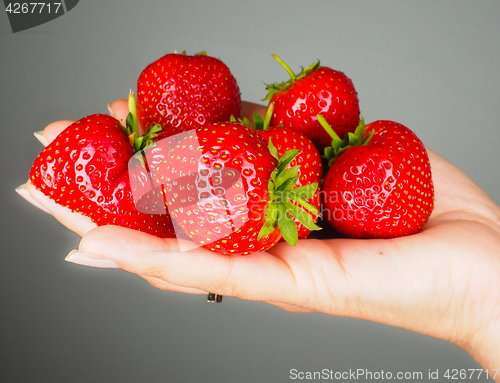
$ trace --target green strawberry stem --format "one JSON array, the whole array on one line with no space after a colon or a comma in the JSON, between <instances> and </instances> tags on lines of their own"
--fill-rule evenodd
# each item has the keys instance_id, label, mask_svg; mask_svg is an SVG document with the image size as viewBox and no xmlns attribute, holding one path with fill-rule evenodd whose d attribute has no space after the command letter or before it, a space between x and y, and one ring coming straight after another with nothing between
<instances>
[{"instance_id":1,"label":"green strawberry stem","mask_svg":"<svg viewBox=\"0 0 500 383\"><path fill-rule=\"evenodd\" d=\"M285 62L279 58L276 54L272 54L272 57L275 58L291 77L288 81L280 83L266 84L266 88L269 92L266 96L262 101L269 100L277 93L286 90L294 84L298 80L303 78L307 76L316 69L320 66L320 60L318 60L309 66L304 69L303 66L301 72L295 74Z\"/></svg>"},{"instance_id":2,"label":"green strawberry stem","mask_svg":"<svg viewBox=\"0 0 500 383\"><path fill-rule=\"evenodd\" d=\"M139 136L139 132L137 114L136 104L134 92L130 91L128 101L129 116L132 116L130 126L132 131L132 135Z\"/></svg>"},{"instance_id":3,"label":"green strawberry stem","mask_svg":"<svg viewBox=\"0 0 500 383\"><path fill-rule=\"evenodd\" d=\"M276 59L280 64L288 73L293 81L297 80L296 79L296 75L295 74L288 65L275 54L272 54L272 57Z\"/></svg>"},{"instance_id":4,"label":"green strawberry stem","mask_svg":"<svg viewBox=\"0 0 500 383\"><path fill-rule=\"evenodd\" d=\"M207 54L207 52L205 51L200 51L202 52L195 53L194 56L197 56L201 55L206 56ZM185 50L181 53L183 56L187 56L187 51ZM178 54L176 50L173 51L175 52L173 53Z\"/></svg>"},{"instance_id":5,"label":"green strawberry stem","mask_svg":"<svg viewBox=\"0 0 500 383\"><path fill-rule=\"evenodd\" d=\"M319 210L306 200L313 197L318 187L318 183L314 183L294 188L299 178L298 170L301 166L294 166L287 170L287 167L302 150L298 149L292 149L286 152L283 156L279 157L278 152L271 139L269 139L269 150L271 154L277 161L277 165L272 173L268 183L269 201L266 212L266 220L258 235L259 240L273 232L277 226L286 242L295 247L298 240L298 235L297 226L293 218L297 219L301 224L311 230L320 230L321 228L314 223L313 215L319 215ZM291 202L294 201L308 211L307 212Z\"/></svg>"},{"instance_id":6,"label":"green strawberry stem","mask_svg":"<svg viewBox=\"0 0 500 383\"><path fill-rule=\"evenodd\" d=\"M332 141L342 141L338 135L336 133L331 127L325 119L320 113L317 117L318 121L323 128L329 135L332 139Z\"/></svg>"},{"instance_id":7,"label":"green strawberry stem","mask_svg":"<svg viewBox=\"0 0 500 383\"><path fill-rule=\"evenodd\" d=\"M128 105L129 113L126 119L126 127L121 126L129 140L130 144L135 152L141 151L147 146L153 144L153 140L156 135L156 133L160 132L162 128L160 124L156 124L151 126L143 136L140 136L139 129L136 104L135 95L131 90L128 99Z\"/></svg>"},{"instance_id":8,"label":"green strawberry stem","mask_svg":"<svg viewBox=\"0 0 500 383\"><path fill-rule=\"evenodd\" d=\"M266 113L263 123L263 125L262 129L265 130L269 127L270 123L274 110L275 105L274 102L270 102L272 103L269 103ZM255 120L255 117L254 118Z\"/></svg>"},{"instance_id":9,"label":"green strawberry stem","mask_svg":"<svg viewBox=\"0 0 500 383\"><path fill-rule=\"evenodd\" d=\"M326 147L324 151L325 156L329 161L328 166L332 166L334 162L338 159L340 155L350 148L356 146L367 146L375 132L374 128L366 138L365 135L365 127L364 118L362 117L354 133L350 132L345 135L343 140L339 137L321 114L317 114L317 118L319 123L329 135L332 138L331 145Z\"/></svg>"}]
</instances>

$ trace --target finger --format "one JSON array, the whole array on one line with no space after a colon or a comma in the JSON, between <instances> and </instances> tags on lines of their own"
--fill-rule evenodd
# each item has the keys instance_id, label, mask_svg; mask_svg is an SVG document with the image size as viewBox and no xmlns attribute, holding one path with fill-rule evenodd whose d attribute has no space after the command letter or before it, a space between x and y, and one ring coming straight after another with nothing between
<instances>
[{"instance_id":1,"label":"finger","mask_svg":"<svg viewBox=\"0 0 500 383\"><path fill-rule=\"evenodd\" d=\"M120 121L124 127L126 123L126 119L129 112L128 107L128 101L125 99L118 99L113 102L108 104L108 110L110 115Z\"/></svg>"},{"instance_id":2,"label":"finger","mask_svg":"<svg viewBox=\"0 0 500 383\"><path fill-rule=\"evenodd\" d=\"M286 311L296 313L315 313L316 311L306 308L302 307L298 305L294 305L286 304L278 302L278 303L270 301L268 303L273 305Z\"/></svg>"},{"instance_id":3,"label":"finger","mask_svg":"<svg viewBox=\"0 0 500 383\"><path fill-rule=\"evenodd\" d=\"M264 117L267 107L262 105L250 102L243 101L241 105L240 118L247 118L251 121L253 122L253 116L257 113Z\"/></svg>"},{"instance_id":4,"label":"finger","mask_svg":"<svg viewBox=\"0 0 500 383\"><path fill-rule=\"evenodd\" d=\"M66 256L65 260L76 264L94 267L97 268L119 268L119 265L114 261L97 256L88 253L84 253L80 250L73 250ZM138 275L142 278L155 287L162 290L169 291L193 294L207 294L208 292L197 289L180 286L167 282L158 278L145 275Z\"/></svg>"},{"instance_id":5,"label":"finger","mask_svg":"<svg viewBox=\"0 0 500 383\"><path fill-rule=\"evenodd\" d=\"M73 121L65 120L60 120L62 121L57 121L50 124L43 130L34 133L35 137L45 146L52 142L63 130L73 123Z\"/></svg>"},{"instance_id":6,"label":"finger","mask_svg":"<svg viewBox=\"0 0 500 383\"><path fill-rule=\"evenodd\" d=\"M81 236L98 226L92 222L90 218L79 213L73 212L70 209L58 204L38 190L28 181L24 187L24 193L28 193L30 197L27 201L42 209L50 213L61 223L69 229Z\"/></svg>"},{"instance_id":7,"label":"finger","mask_svg":"<svg viewBox=\"0 0 500 383\"><path fill-rule=\"evenodd\" d=\"M239 256L234 257L222 255L202 248L180 253L177 241L172 239L162 239L143 233L115 226L102 226L90 232L83 237L78 251L82 254L89 254L89 265L94 266L91 261L96 256L111 261L110 267L114 266L142 276L153 277L178 286L212 292L221 295L236 296L244 299L291 303L295 297L293 286L293 276L288 268L281 260L266 253L256 253L249 257Z\"/></svg>"},{"instance_id":8,"label":"finger","mask_svg":"<svg viewBox=\"0 0 500 383\"><path fill-rule=\"evenodd\" d=\"M198 290L200 289L188 288L184 287L175 285L154 277L140 276L141 277L154 287L165 291L169 291L183 293L198 295L207 295L209 292Z\"/></svg>"},{"instance_id":9,"label":"finger","mask_svg":"<svg viewBox=\"0 0 500 383\"><path fill-rule=\"evenodd\" d=\"M278 244L267 253L255 253L248 256L226 256L200 248L193 251L180 252L176 240L159 238L128 229L112 226L104 226L93 230L83 237L79 249L79 257L89 256L88 264L80 258L78 263L98 267L103 264L125 270L142 276L155 278L174 285L250 300L264 301L291 311L306 312L326 312L330 314L373 320L383 323L402 326L400 313L403 308L411 313L410 303L405 299L409 296L411 301L412 294L405 286L409 279L407 274L415 264L415 260L405 265L408 260L404 255L399 257L392 241L377 240L369 241L345 240L301 240L294 249L285 243Z\"/></svg>"},{"instance_id":10,"label":"finger","mask_svg":"<svg viewBox=\"0 0 500 383\"><path fill-rule=\"evenodd\" d=\"M38 131L34 133L35 137L45 146L52 142L63 130L73 123L73 121L67 120L61 120L52 123L46 126L42 131ZM109 114L119 120L125 127L126 118L128 114L128 104L126 99L120 99L108 104L108 108Z\"/></svg>"},{"instance_id":11,"label":"finger","mask_svg":"<svg viewBox=\"0 0 500 383\"><path fill-rule=\"evenodd\" d=\"M28 190L26 190L26 184L21 185L15 189L16 192L28 202L32 204L32 205L49 214L51 214L49 210L42 204L33 198L30 194Z\"/></svg>"}]
</instances>

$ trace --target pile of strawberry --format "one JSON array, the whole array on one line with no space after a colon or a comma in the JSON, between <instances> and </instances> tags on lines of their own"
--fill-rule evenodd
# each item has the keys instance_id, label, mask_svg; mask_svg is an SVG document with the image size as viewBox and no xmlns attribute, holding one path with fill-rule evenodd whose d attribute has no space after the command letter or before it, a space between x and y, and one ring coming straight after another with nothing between
<instances>
[{"instance_id":1,"label":"pile of strawberry","mask_svg":"<svg viewBox=\"0 0 500 383\"><path fill-rule=\"evenodd\" d=\"M112 224L127 227L165 238L186 237L205 248L225 254L248 254L269 249L282 239L295 247L298 240L306 238L326 221L341 235L356 238L387 238L412 234L420 231L433 210L433 189L429 159L424 146L414 133L401 124L390 121L376 121L366 125L360 115L357 93L351 80L341 72L320 65L319 61L296 74L277 57L273 55L291 76L289 81L267 85L269 103L265 118L255 114L253 124L247 119L239 120L241 105L240 91L236 81L224 62L203 53L195 55L168 54L146 67L137 80L137 101L132 93L129 98L129 113L125 126L111 116L96 114L85 117L69 126L44 149L32 166L29 180L36 188L59 204L89 217L98 225Z\"/></svg>"}]
</instances>

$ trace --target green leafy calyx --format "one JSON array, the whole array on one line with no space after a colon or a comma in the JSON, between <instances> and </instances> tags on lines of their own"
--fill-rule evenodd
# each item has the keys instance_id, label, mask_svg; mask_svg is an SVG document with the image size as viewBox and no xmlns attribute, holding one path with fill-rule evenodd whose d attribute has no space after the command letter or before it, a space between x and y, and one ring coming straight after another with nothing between
<instances>
[{"instance_id":1,"label":"green leafy calyx","mask_svg":"<svg viewBox=\"0 0 500 383\"><path fill-rule=\"evenodd\" d=\"M294 188L299 178L298 170L301 166L294 166L288 169L288 166L302 150L293 148L280 157L276 148L273 144L271 139L269 139L269 150L271 154L276 160L276 167L272 173L268 183L269 202L266 213L266 220L258 235L259 240L273 232L277 226L283 237L290 245L295 246L298 240L298 235L297 226L293 218L297 219L302 225L311 230L320 230L321 228L315 224L313 216L318 216L319 210L306 200L313 197L318 187L318 183L314 183ZM292 203L294 200L300 207ZM301 207L305 208L307 211L303 210Z\"/></svg>"},{"instance_id":2,"label":"green leafy calyx","mask_svg":"<svg viewBox=\"0 0 500 383\"><path fill-rule=\"evenodd\" d=\"M205 56L207 55L206 51L200 51L202 52L195 53L194 56L198 56L201 55ZM187 52L185 49L181 54L181 55L186 56L187 56ZM174 54L178 54L178 53L175 49Z\"/></svg>"},{"instance_id":3,"label":"green leafy calyx","mask_svg":"<svg viewBox=\"0 0 500 383\"><path fill-rule=\"evenodd\" d=\"M338 159L340 155L350 148L356 146L367 146L376 131L373 128L368 136L365 136L365 124L362 116L359 123L354 133L350 132L345 135L343 139L338 136L321 114L317 116L318 121L332 139L331 146L326 147L324 153L326 157L329 161L328 165L332 166L334 162Z\"/></svg>"},{"instance_id":4,"label":"green leafy calyx","mask_svg":"<svg viewBox=\"0 0 500 383\"><path fill-rule=\"evenodd\" d=\"M263 100L268 100L272 98L276 93L286 90L293 85L296 81L305 77L315 70L320 66L320 61L319 59L311 65L305 68L301 67L303 69L297 74L295 74L286 63L284 63L277 55L273 54L272 55L283 67L287 71L290 76L290 80L281 83L265 84L268 91L268 93Z\"/></svg>"},{"instance_id":5,"label":"green leafy calyx","mask_svg":"<svg viewBox=\"0 0 500 383\"><path fill-rule=\"evenodd\" d=\"M124 132L127 136L132 147L134 151L134 153L143 150L147 146L154 143L153 139L162 128L160 124L155 124L151 126L143 136L140 136L139 131L137 113L135 95L131 90L130 92L128 102L129 113L126 119L126 126L122 128Z\"/></svg>"}]
</instances>

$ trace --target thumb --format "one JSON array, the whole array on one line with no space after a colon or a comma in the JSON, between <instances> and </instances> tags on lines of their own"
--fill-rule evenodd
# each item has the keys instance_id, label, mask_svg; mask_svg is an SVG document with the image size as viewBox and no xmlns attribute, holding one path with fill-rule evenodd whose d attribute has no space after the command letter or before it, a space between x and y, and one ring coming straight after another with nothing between
<instances>
[{"instance_id":1,"label":"thumb","mask_svg":"<svg viewBox=\"0 0 500 383\"><path fill-rule=\"evenodd\" d=\"M42 130L34 133L35 137L45 146L49 144L65 129L75 121L67 120L59 120L61 121L56 121L48 125ZM113 102L108 104L107 108L108 108L109 115L115 118L121 122L124 127L128 113L128 105L127 100L123 99L118 99Z\"/></svg>"},{"instance_id":2,"label":"thumb","mask_svg":"<svg viewBox=\"0 0 500 383\"><path fill-rule=\"evenodd\" d=\"M108 104L108 110L110 115L118 120L123 125L121 126L126 126L126 119L128 115L129 111L128 106L128 101L125 99L118 99ZM143 134L143 132L140 133Z\"/></svg>"},{"instance_id":3,"label":"thumb","mask_svg":"<svg viewBox=\"0 0 500 383\"><path fill-rule=\"evenodd\" d=\"M52 123L48 125L42 130L34 133L35 137L45 146L49 145L63 130L73 123L73 121L65 120L61 120Z\"/></svg>"}]
</instances>

